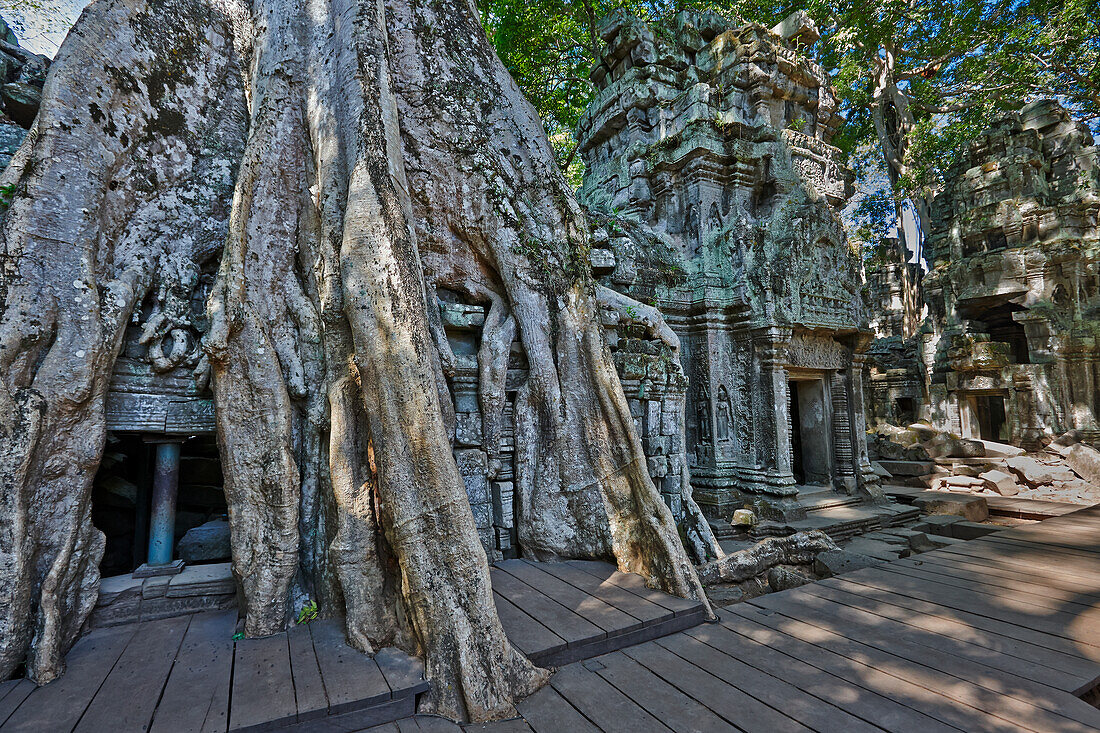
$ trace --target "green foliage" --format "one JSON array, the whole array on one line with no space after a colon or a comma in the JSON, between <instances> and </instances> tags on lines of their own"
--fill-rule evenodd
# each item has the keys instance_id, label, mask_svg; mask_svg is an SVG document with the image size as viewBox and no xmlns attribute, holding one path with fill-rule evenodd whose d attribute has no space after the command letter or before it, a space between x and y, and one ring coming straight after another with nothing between
<instances>
[{"instance_id":1,"label":"green foliage","mask_svg":"<svg viewBox=\"0 0 1100 733\"><path fill-rule=\"evenodd\" d=\"M907 198L927 202L942 185L944 174L963 147L1001 110L1015 109L1036 98L1055 96L1095 129L1100 121L1100 13L1094 0L807 0L800 2L745 0L666 2L571 0L479 0L484 23L501 58L541 115L561 165L576 186L584 173L575 153L574 130L593 91L587 76L603 45L597 31L599 18L618 9L666 25L681 8L715 11L727 18L758 22L769 27L796 10L805 10L817 24L823 38L809 51L830 71L841 105L843 123L832 141L849 156L863 195L854 211L858 237L880 238L894 218L898 205ZM891 95L881 93L888 84Z\"/></svg>"},{"instance_id":2,"label":"green foliage","mask_svg":"<svg viewBox=\"0 0 1100 733\"><path fill-rule=\"evenodd\" d=\"M316 601L310 600L300 609L297 615L297 625L307 624L318 617L318 607Z\"/></svg>"}]
</instances>

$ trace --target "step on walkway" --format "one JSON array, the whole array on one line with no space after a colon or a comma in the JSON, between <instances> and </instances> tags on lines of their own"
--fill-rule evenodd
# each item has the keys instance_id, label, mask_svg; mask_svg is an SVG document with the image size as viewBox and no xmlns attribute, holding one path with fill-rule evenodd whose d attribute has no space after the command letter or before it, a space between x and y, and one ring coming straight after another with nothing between
<instances>
[{"instance_id":1,"label":"step on walkway","mask_svg":"<svg viewBox=\"0 0 1100 733\"><path fill-rule=\"evenodd\" d=\"M80 640L66 657L67 671L62 677L40 688L23 679L0 684L0 732L7 733L152 731L156 733L251 731L353 731L413 715L417 696L428 690L421 662L394 649L384 649L372 658L345 644L342 619L319 620L269 637L233 642L237 610L162 619L95 630Z\"/></svg>"},{"instance_id":2,"label":"step on walkway","mask_svg":"<svg viewBox=\"0 0 1100 733\"><path fill-rule=\"evenodd\" d=\"M557 667L681 631L702 623L706 613L702 603L676 597L648 588L640 575L620 572L608 562L576 561L542 563L516 559L497 563L490 572L498 612L506 634L515 646L538 666Z\"/></svg>"}]
</instances>

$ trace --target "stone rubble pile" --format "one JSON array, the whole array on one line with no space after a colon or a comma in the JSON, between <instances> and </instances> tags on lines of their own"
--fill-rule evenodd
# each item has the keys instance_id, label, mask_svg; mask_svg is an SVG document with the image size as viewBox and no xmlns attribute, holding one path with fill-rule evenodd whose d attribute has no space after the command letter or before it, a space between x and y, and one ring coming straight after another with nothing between
<instances>
[{"instance_id":1,"label":"stone rubble pile","mask_svg":"<svg viewBox=\"0 0 1100 733\"><path fill-rule=\"evenodd\" d=\"M939 431L927 423L918 422L905 427L881 424L877 432L868 433L868 447L875 469L883 479L884 484L927 488L934 491L965 492L1084 504L1100 503L1100 452L1080 440L1073 432L1065 434L1041 451L1026 453L1023 449L992 441L961 438L955 434Z\"/></svg>"}]
</instances>

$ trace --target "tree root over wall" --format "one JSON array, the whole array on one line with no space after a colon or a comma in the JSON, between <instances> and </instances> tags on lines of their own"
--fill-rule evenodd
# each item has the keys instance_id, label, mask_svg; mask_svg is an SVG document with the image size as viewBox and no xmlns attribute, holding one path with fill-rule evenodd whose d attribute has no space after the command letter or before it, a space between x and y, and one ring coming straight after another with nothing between
<instances>
[{"instance_id":1,"label":"tree root over wall","mask_svg":"<svg viewBox=\"0 0 1100 733\"><path fill-rule=\"evenodd\" d=\"M655 489L599 324L597 298L587 265L588 225L557 168L540 122L491 50L472 3L461 0L204 0L96 0L83 14L52 66L37 124L0 183L15 187L15 199L3 218L2 235L19 271L5 286L0 339L0 588L11 601L0 610L0 675L7 678L25 658L29 677L43 684L63 672L63 656L95 602L103 538L90 522L90 489L106 436L104 398L126 325L141 302L207 263L220 262L198 376L212 378L232 537L234 570L243 589L246 634L257 636L281 631L304 597L345 618L348 640L366 652L391 643L425 656L433 710L458 719L489 720L514 714L514 702L547 679L507 641L494 610L487 563L449 441L453 409L444 376L449 364L433 294L444 287L490 307L480 357L483 418L490 454L499 437L508 349L517 336L531 366L516 406L516 477L521 545L536 558L607 558L677 596L706 600L670 514Z\"/></svg>"}]
</instances>

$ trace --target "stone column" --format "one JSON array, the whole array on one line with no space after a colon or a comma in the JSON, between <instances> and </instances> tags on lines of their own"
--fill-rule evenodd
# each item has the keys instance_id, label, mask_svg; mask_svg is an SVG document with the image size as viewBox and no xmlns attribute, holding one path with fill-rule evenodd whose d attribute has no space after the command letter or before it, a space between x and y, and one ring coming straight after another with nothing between
<instances>
[{"instance_id":1,"label":"stone column","mask_svg":"<svg viewBox=\"0 0 1100 733\"><path fill-rule=\"evenodd\" d=\"M849 420L851 428L852 453L859 487L871 494L873 498L878 499L884 497L877 477L870 464L866 441L866 422L862 379L866 355L862 352L867 344L862 344L863 348L857 346L847 370L849 389Z\"/></svg>"},{"instance_id":2,"label":"stone column","mask_svg":"<svg viewBox=\"0 0 1100 733\"><path fill-rule=\"evenodd\" d=\"M804 518L805 512L797 503L798 492L793 474L790 437L788 375L786 367L788 342L791 336L790 328L766 327L754 331L754 344L760 370L759 394L760 402L758 411L756 440L764 474L758 489L764 495L756 508L765 519L791 520Z\"/></svg>"},{"instance_id":3,"label":"stone column","mask_svg":"<svg viewBox=\"0 0 1100 733\"><path fill-rule=\"evenodd\" d=\"M182 560L173 561L174 533L182 438L151 439L156 445L156 453L150 517L147 562L134 571L133 577L138 578L177 574L183 571L184 565Z\"/></svg>"}]
</instances>

